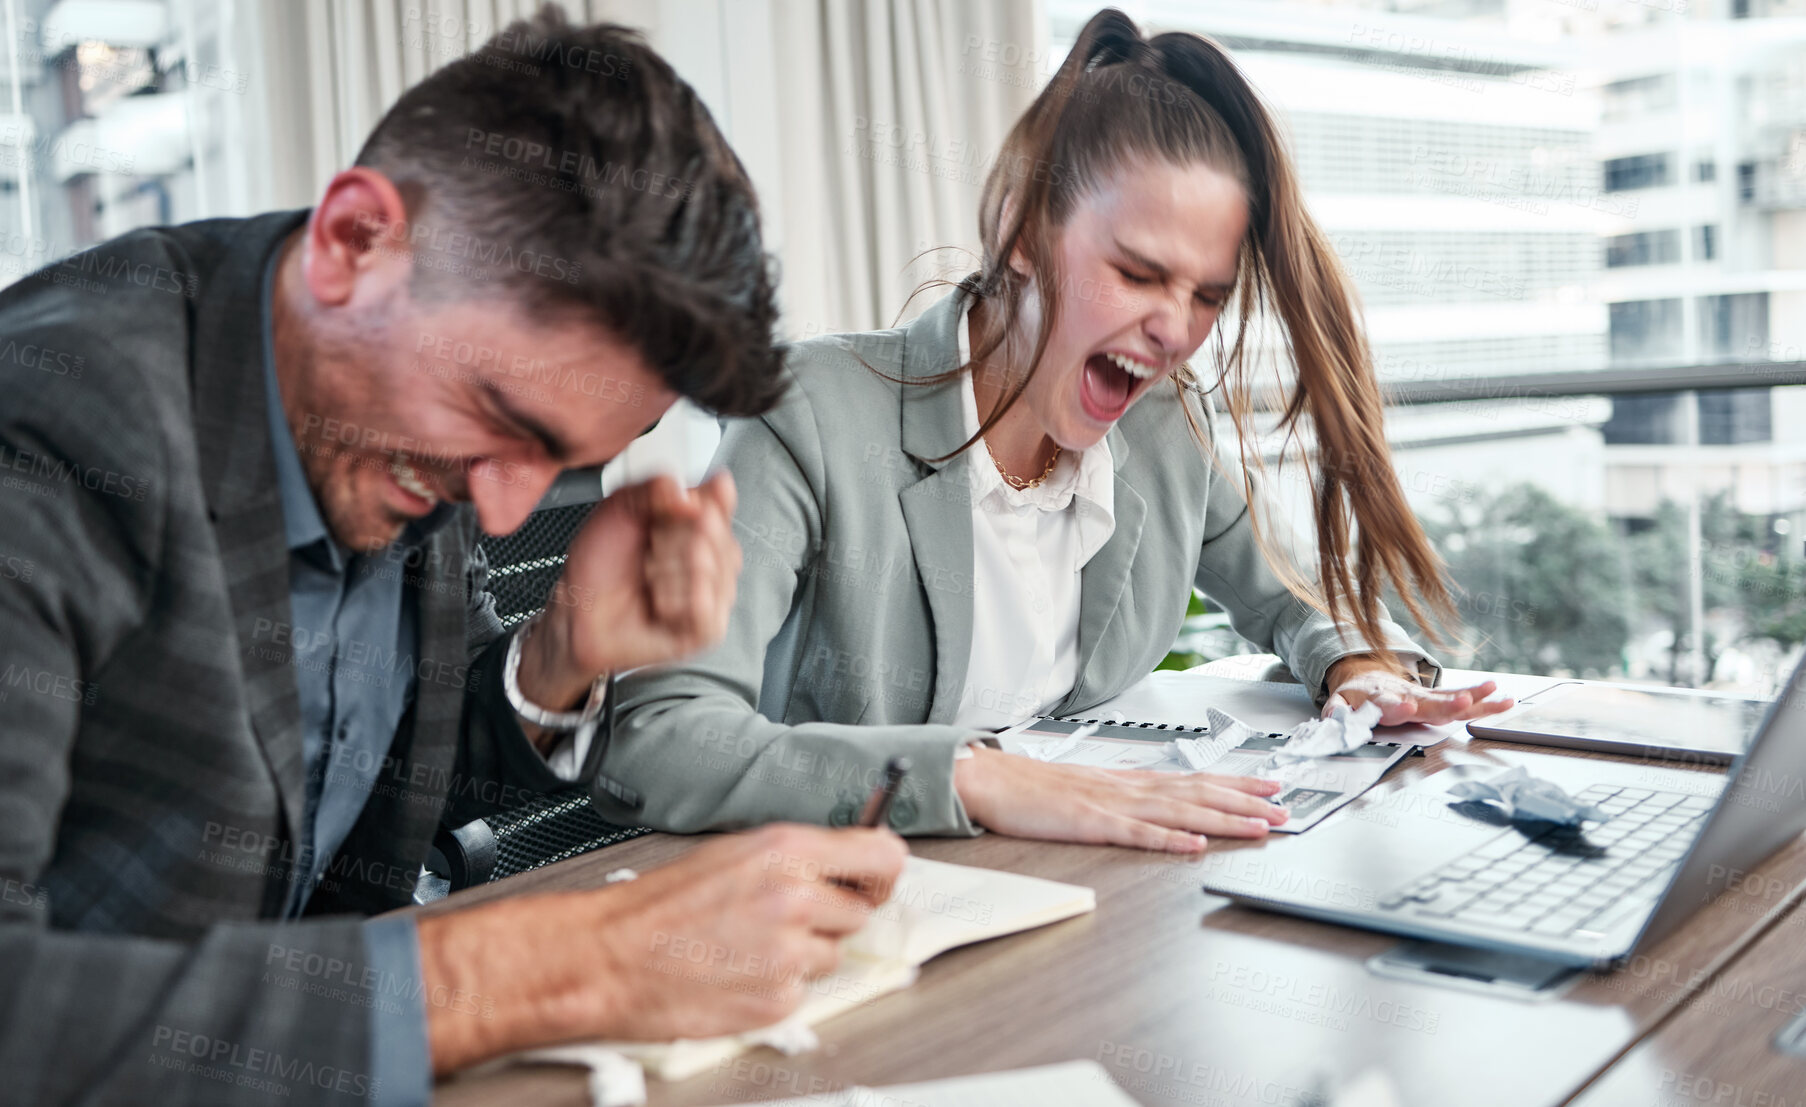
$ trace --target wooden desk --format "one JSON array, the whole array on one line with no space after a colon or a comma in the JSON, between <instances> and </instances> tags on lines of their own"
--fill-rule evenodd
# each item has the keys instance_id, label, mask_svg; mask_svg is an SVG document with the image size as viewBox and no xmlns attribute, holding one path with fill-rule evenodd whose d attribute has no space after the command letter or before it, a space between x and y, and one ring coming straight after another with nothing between
<instances>
[{"instance_id":1,"label":"wooden desk","mask_svg":"<svg viewBox=\"0 0 1806 1107\"><path fill-rule=\"evenodd\" d=\"M1611 1107L1630 1103L1664 1107L1697 1104L1724 1107L1794 1107L1806 1101L1806 1059L1778 1051L1773 1044L1774 1035L1806 1008L1806 906L1795 906L1719 973L1699 982L1692 996L1572 1102L1582 1107ZM1753 911L1778 890L1747 880L1737 893Z\"/></svg>"},{"instance_id":2,"label":"wooden desk","mask_svg":"<svg viewBox=\"0 0 1806 1107\"><path fill-rule=\"evenodd\" d=\"M1377 1067L1395 1084L1398 1104L1523 1107L1564 1102L1683 1005L1695 984L1720 971L1806 891L1806 838L1787 848L1755 873L1757 895L1708 905L1681 930L1616 974L1588 977L1559 999L1532 1003L1373 976L1363 962L1394 943L1386 936L1244 909L1199 891L1198 862L1119 849L1049 844L990 836L972 840L916 839L911 848L921 856L1036 875L1095 887L1099 906L1093 915L951 952L927 964L917 984L820 1026L821 1050L790 1059L764 1049L680 1084L651 1083L652 1107L722 1104L823 1092L853 1084L880 1085L1086 1058L1097 1059L1142 1105L1305 1105ZM434 910L532 891L594 887L616 866L651 867L693 848L697 840L657 834L453 896ZM437 1100L447 1105L587 1103L577 1070L519 1067L442 1083ZM1497 743L1455 740L1423 759L1413 759L1337 818L1359 817L1378 797L1450 764L1484 761ZM1211 848L1262 848L1247 842Z\"/></svg>"}]
</instances>

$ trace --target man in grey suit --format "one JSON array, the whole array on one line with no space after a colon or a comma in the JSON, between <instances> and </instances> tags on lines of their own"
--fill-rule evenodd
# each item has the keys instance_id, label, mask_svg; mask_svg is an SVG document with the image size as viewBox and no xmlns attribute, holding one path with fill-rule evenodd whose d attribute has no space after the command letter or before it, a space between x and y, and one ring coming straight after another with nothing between
<instances>
[{"instance_id":1,"label":"man in grey suit","mask_svg":"<svg viewBox=\"0 0 1806 1107\"><path fill-rule=\"evenodd\" d=\"M664 869L601 891L512 899L421 917L361 918L408 903L434 830L595 775L605 674L685 655L721 637L740 562L727 477L686 492L667 478L613 495L579 534L546 614L508 635L495 617L477 534L517 528L563 467L601 465L681 395L728 414L763 411L778 393L772 293L750 184L694 95L653 52L619 27L573 28L548 11L406 93L312 210L133 232L48 268L0 293L0 940L0 1101L26 1103L425 1102L432 1076L514 1049L579 1038L702 1036L766 1024L790 1010L902 864L902 846L889 832L781 828L713 843ZM719 971L690 972L698 948Z\"/></svg>"}]
</instances>

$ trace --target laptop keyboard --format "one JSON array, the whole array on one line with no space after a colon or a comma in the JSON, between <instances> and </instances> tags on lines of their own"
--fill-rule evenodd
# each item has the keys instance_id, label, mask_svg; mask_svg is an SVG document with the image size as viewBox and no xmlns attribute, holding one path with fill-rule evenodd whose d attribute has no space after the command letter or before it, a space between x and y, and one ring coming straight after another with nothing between
<instances>
[{"instance_id":1,"label":"laptop keyboard","mask_svg":"<svg viewBox=\"0 0 1806 1107\"><path fill-rule=\"evenodd\" d=\"M1379 907L1390 910L1409 909L1414 916L1445 919L1554 937L1584 929L1602 933L1640 909L1648 909L1668 873L1689 847L1715 802L1714 798L1598 784L1578 794L1580 802L1597 804L1610 818L1585 828L1550 825L1538 834L1511 830L1380 900Z\"/></svg>"}]
</instances>

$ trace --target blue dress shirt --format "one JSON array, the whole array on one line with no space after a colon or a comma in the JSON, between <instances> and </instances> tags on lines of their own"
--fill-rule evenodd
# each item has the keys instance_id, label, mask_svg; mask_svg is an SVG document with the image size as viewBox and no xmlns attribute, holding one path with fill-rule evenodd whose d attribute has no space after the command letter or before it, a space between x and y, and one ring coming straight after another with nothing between
<instances>
[{"instance_id":1,"label":"blue dress shirt","mask_svg":"<svg viewBox=\"0 0 1806 1107\"><path fill-rule=\"evenodd\" d=\"M416 602L402 585L403 555L446 521L451 506L444 504L408 529L395 545L373 554L349 554L328 532L304 473L277 386L270 306L276 258L272 258L263 278L264 369L272 444L290 558L291 637L303 730L306 794L301 841L296 844L287 915L298 917L315 887L329 875L335 854L364 808L400 721L415 693ZM387 1002L370 1008L372 1054L370 1075L377 1103L424 1107L431 1099L431 1075L417 929L411 918L384 918L364 924L365 952L369 963L404 1009L398 1013Z\"/></svg>"}]
</instances>

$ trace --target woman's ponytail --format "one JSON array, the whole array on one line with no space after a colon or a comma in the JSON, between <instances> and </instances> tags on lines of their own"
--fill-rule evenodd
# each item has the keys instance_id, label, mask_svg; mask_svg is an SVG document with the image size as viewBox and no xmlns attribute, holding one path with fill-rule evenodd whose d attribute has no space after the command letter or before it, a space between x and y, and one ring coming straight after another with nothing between
<instances>
[{"instance_id":1,"label":"woman's ponytail","mask_svg":"<svg viewBox=\"0 0 1806 1107\"><path fill-rule=\"evenodd\" d=\"M1150 44L1163 72L1192 92L1220 118L1238 145L1246 175L1249 233L1241 288L1244 325L1263 311L1278 316L1297 375L1279 422L1288 439L1306 417L1316 437L1316 461L1312 484L1322 600L1333 618L1346 610L1365 640L1377 649L1383 645L1379 614L1380 594L1390 584L1427 636L1437 637L1425 605L1452 622L1452 607L1439 560L1407 503L1394 473L1384 430L1383 404L1350 282L1326 236L1309 214L1279 128L1244 76L1221 48L1198 35L1170 33L1156 36ZM1252 439L1245 374L1231 393L1230 413L1245 446Z\"/></svg>"},{"instance_id":2,"label":"woman's ponytail","mask_svg":"<svg viewBox=\"0 0 1806 1107\"><path fill-rule=\"evenodd\" d=\"M1061 284L1055 249L1058 233L1080 199L1120 169L1141 159L1208 166L1238 181L1246 198L1250 220L1238 262L1233 336L1218 325L1219 378L1241 445L1243 480L1263 554L1292 591L1340 621L1346 614L1372 649L1389 658L1380 621L1380 596L1390 586L1431 640L1439 640L1426 607L1451 624L1454 611L1437 557L1399 488L1384 435L1383 406L1350 283L1330 245L1307 211L1278 126L1226 51L1198 35L1166 32L1148 40L1122 11L1105 8L1088 21L1049 84L1011 130L986 183L980 214L983 268L968 290L987 301L985 334L974 334L972 366L984 366L1024 318L1026 296L1039 290L1039 322L1027 366L1038 366L1056 322ZM1276 319L1297 374L1284 395L1279 430L1290 445L1307 420L1316 440L1316 459L1304 458L1312 483L1319 572L1313 584L1276 550L1260 523L1255 477L1262 470L1246 356L1250 328ZM1028 379L1011 379L967 449L1020 398ZM1197 386L1188 369L1174 378L1181 389ZM1193 421L1200 445L1207 433Z\"/></svg>"}]
</instances>

